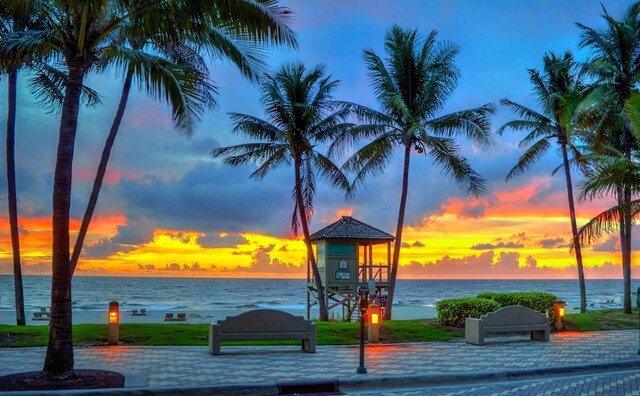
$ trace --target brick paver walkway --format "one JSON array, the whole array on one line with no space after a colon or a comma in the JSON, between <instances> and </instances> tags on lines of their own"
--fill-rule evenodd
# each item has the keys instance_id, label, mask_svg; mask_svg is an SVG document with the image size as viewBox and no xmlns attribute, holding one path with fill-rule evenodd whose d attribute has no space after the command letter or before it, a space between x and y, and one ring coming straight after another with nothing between
<instances>
[{"instance_id":1,"label":"brick paver walkway","mask_svg":"<svg viewBox=\"0 0 640 396\"><path fill-rule=\"evenodd\" d=\"M141 347L119 346L108 347L76 348L75 353L76 368L100 367L146 374L148 385L154 387L212 385L357 377L358 356L358 347L320 346L315 354L302 353L297 347L284 346L262 347L250 346L221 348L225 355L209 356L207 347ZM369 346L366 350L366 365L369 377L384 376L497 371L509 369L540 368L633 359L638 357L638 331L610 331L600 332L552 334L550 342L533 342L521 337L498 341L490 338L486 346L474 346L461 341ZM45 348L0 348L0 372L42 368Z\"/></svg>"}]
</instances>

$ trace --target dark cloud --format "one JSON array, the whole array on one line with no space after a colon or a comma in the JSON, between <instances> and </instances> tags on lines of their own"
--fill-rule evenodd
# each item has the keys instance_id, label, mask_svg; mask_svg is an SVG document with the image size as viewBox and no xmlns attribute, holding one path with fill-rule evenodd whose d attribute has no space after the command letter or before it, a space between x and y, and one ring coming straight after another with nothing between
<instances>
[{"instance_id":1,"label":"dark cloud","mask_svg":"<svg viewBox=\"0 0 640 396\"><path fill-rule=\"evenodd\" d=\"M89 245L85 245L83 249L83 256L90 258L106 258L120 252L126 253L135 249L133 246L115 243L107 238L103 238L97 242Z\"/></svg>"},{"instance_id":2,"label":"dark cloud","mask_svg":"<svg viewBox=\"0 0 640 396\"><path fill-rule=\"evenodd\" d=\"M403 248L420 247L425 247L425 244L421 242L416 240L416 241L412 243L402 242L402 244L401 244Z\"/></svg>"},{"instance_id":3,"label":"dark cloud","mask_svg":"<svg viewBox=\"0 0 640 396\"><path fill-rule=\"evenodd\" d=\"M212 248L235 247L239 245L249 243L246 239L240 235L236 234L227 234L224 236L220 236L214 233L209 233L205 234L201 234L196 240L198 244L204 248Z\"/></svg>"},{"instance_id":4,"label":"dark cloud","mask_svg":"<svg viewBox=\"0 0 640 396\"><path fill-rule=\"evenodd\" d=\"M474 250L490 250L504 248L504 249L511 248L523 248L525 245L521 243L513 242L500 242L495 244L489 243L482 243L471 246L470 248Z\"/></svg>"},{"instance_id":5,"label":"dark cloud","mask_svg":"<svg viewBox=\"0 0 640 396\"><path fill-rule=\"evenodd\" d=\"M614 235L610 235L605 241L598 243L594 244L592 248L594 251L601 252L620 252L621 246L620 247L619 237Z\"/></svg>"},{"instance_id":6,"label":"dark cloud","mask_svg":"<svg viewBox=\"0 0 640 396\"><path fill-rule=\"evenodd\" d=\"M557 238L552 238L542 239L539 241L539 245L544 248L547 249L551 249L566 246L566 243L563 238L559 237L555 237Z\"/></svg>"},{"instance_id":7,"label":"dark cloud","mask_svg":"<svg viewBox=\"0 0 640 396\"><path fill-rule=\"evenodd\" d=\"M127 225L120 225L116 227L117 231L110 241L116 244L135 245L140 245L149 242L153 239L153 235L155 227L155 222L147 218L127 218Z\"/></svg>"}]
</instances>

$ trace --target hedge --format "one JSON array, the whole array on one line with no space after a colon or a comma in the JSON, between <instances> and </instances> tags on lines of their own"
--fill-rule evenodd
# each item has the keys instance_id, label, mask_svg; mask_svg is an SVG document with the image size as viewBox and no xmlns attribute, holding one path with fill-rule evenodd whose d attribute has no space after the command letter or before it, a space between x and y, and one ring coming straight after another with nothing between
<instances>
[{"instance_id":1,"label":"hedge","mask_svg":"<svg viewBox=\"0 0 640 396\"><path fill-rule=\"evenodd\" d=\"M486 313L494 311L501 307L499 303L491 299L481 298L455 298L453 299L444 299L437 302L436 306L438 322L442 325L449 326L464 326L465 320L468 317L478 318Z\"/></svg>"},{"instance_id":2,"label":"hedge","mask_svg":"<svg viewBox=\"0 0 640 396\"><path fill-rule=\"evenodd\" d=\"M543 292L505 292L501 293L493 292L485 292L477 295L477 298L482 298L494 300L502 307L513 305L519 305L531 308L544 313L548 312L552 319L554 311L553 306L557 298L554 294Z\"/></svg>"}]
</instances>

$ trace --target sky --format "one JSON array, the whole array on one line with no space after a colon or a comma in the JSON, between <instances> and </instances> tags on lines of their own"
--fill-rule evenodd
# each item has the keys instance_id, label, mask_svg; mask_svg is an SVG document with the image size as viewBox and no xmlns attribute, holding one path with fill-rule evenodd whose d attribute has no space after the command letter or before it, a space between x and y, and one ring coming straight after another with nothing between
<instances>
[{"instance_id":1,"label":"sky","mask_svg":"<svg viewBox=\"0 0 640 396\"><path fill-rule=\"evenodd\" d=\"M213 148L247 142L243 136L232 133L229 111L264 117L257 85L244 79L233 65L218 60L210 62L211 75L219 91L217 108L205 114L192 138L173 129L170 109L133 89L76 275L262 277L305 277L305 244L291 233L293 169L284 167L259 180L248 178L256 166L232 167L210 157ZM613 16L619 16L630 2L617 0L486 0L411 0L289 1L280 2L293 10L292 27L298 38L299 49L268 49L266 71L274 71L284 62L301 61L309 68L322 63L332 78L341 81L334 98L377 108L361 53L368 48L383 56L384 35L393 24L425 34L437 29L438 39L453 43L462 49L455 60L461 74L458 86L442 110L442 114L492 103L498 108L491 120L493 131L516 116L497 104L502 97L536 108L537 104L530 90L527 68L541 68L543 54L570 50L582 61L589 53L578 48L579 34L576 22L595 28L603 26L601 2ZM463 139L459 143L474 169L487 179L487 194L478 198L468 197L422 155L413 153L399 278L453 279L458 278L577 278L575 260L568 247L570 232L565 181L561 174L550 176L561 160L557 150L553 150L527 173L506 183L504 178L524 150L517 144L522 135L510 131L503 136L493 136L490 147L481 150ZM28 73L22 73L19 86L16 154L20 232L24 274L47 274L51 272L51 199L59 118L43 109L28 90ZM346 214L393 234L397 219L401 177L401 154L399 150L382 175L370 178L350 200L320 181L310 228L314 232ZM122 76L113 70L89 76L85 84L100 92L102 104L92 109L82 108L77 137L71 212L72 242L82 217L102 148L120 95ZM587 278L621 278L618 238L612 233L584 252ZM0 274L12 274L9 229L6 210L0 214ZM579 226L612 204L611 200L579 202L577 209ZM6 83L0 80L0 119L6 119ZM6 174L0 173L0 201L6 202ZM375 261L386 260L386 252L376 250ZM640 229L634 234L634 246L640 246Z\"/></svg>"}]
</instances>

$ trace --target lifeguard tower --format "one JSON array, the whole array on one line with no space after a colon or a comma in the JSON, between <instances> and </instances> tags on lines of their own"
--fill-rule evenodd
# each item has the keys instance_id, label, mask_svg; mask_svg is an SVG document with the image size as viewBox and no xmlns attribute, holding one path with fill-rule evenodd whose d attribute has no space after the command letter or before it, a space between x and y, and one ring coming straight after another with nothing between
<instances>
[{"instance_id":1,"label":"lifeguard tower","mask_svg":"<svg viewBox=\"0 0 640 396\"><path fill-rule=\"evenodd\" d=\"M311 242L316 245L316 260L325 293L325 299L330 315L335 315L335 309L340 308L343 320L351 320L353 315L358 315L356 298L360 286L367 285L373 300L376 300L383 309L386 299L391 258L391 243L396 237L360 221L348 216L343 216L340 220L321 229L310 236ZM310 318L310 311L312 306L317 304L318 294L313 274L308 261L307 266L307 317ZM378 256L374 262L374 245L377 254L384 257L381 262ZM375 245L386 245L386 254L380 252L380 247Z\"/></svg>"}]
</instances>

